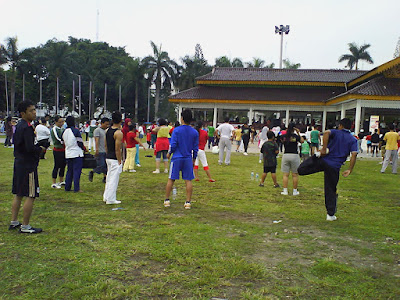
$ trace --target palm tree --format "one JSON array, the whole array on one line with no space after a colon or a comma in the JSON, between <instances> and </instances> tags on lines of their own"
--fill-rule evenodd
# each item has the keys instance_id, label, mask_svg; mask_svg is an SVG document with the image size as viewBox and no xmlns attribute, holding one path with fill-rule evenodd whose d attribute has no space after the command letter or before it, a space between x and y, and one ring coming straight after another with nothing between
<instances>
[{"instance_id":1,"label":"palm tree","mask_svg":"<svg viewBox=\"0 0 400 300\"><path fill-rule=\"evenodd\" d=\"M301 65L300 63L292 63L289 59L285 59L283 60L284 68L289 69L298 69L302 66Z\"/></svg>"},{"instance_id":2,"label":"palm tree","mask_svg":"<svg viewBox=\"0 0 400 300\"><path fill-rule=\"evenodd\" d=\"M248 62L246 63L248 68L263 68L263 67L265 63L265 61L259 58L257 58L253 57L253 61L252 62Z\"/></svg>"},{"instance_id":3,"label":"palm tree","mask_svg":"<svg viewBox=\"0 0 400 300\"><path fill-rule=\"evenodd\" d=\"M2 48L3 56L3 61L5 57L5 59L9 65L11 77L11 113L14 114L15 104L15 94L16 76L16 72L21 60L20 57L17 45L18 40L17 37L8 37L6 40L6 46Z\"/></svg>"},{"instance_id":4,"label":"palm tree","mask_svg":"<svg viewBox=\"0 0 400 300\"><path fill-rule=\"evenodd\" d=\"M358 64L359 60L364 60L369 63L373 64L373 61L370 55L366 49L370 48L370 44L365 44L359 47L358 47L356 43L353 42L348 44L351 54L346 54L342 55L339 59L339 62L347 61L347 68L348 66L351 70L355 65L355 70L358 70Z\"/></svg>"},{"instance_id":5,"label":"palm tree","mask_svg":"<svg viewBox=\"0 0 400 300\"><path fill-rule=\"evenodd\" d=\"M177 63L171 59L169 57L168 53L162 50L161 46L157 47L151 40L151 44L153 51L153 56L148 56L144 58L142 62L151 83L153 81L156 87L155 104L155 117L157 117L158 113L160 94L162 88L167 88L171 89L171 86L176 83L176 78L178 71L179 67Z\"/></svg>"}]
</instances>

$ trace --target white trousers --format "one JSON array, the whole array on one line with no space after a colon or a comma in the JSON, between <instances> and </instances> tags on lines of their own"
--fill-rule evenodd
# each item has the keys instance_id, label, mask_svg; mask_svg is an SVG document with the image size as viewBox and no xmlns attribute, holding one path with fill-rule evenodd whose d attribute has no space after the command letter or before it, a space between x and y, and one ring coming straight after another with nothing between
<instances>
[{"instance_id":1,"label":"white trousers","mask_svg":"<svg viewBox=\"0 0 400 300\"><path fill-rule=\"evenodd\" d=\"M392 173L395 174L397 173L397 168L398 154L398 150L386 150L385 157L384 161L382 165L381 172L385 172L385 171L388 166L390 162L391 159L392 163Z\"/></svg>"},{"instance_id":2,"label":"white trousers","mask_svg":"<svg viewBox=\"0 0 400 300\"><path fill-rule=\"evenodd\" d=\"M107 168L107 172L106 183L104 192L103 197L103 199L106 203L106 201L113 202L117 200L116 198L116 194L119 182L119 178L122 171L123 164L118 164L118 160L110 159L106 159Z\"/></svg>"},{"instance_id":3,"label":"white trousers","mask_svg":"<svg viewBox=\"0 0 400 300\"><path fill-rule=\"evenodd\" d=\"M226 152L225 163L228 164L230 163L231 149L231 142L229 138L221 137L219 143L219 163L221 163L223 162L224 150L226 146Z\"/></svg>"},{"instance_id":4,"label":"white trousers","mask_svg":"<svg viewBox=\"0 0 400 300\"><path fill-rule=\"evenodd\" d=\"M90 151L92 151L90 150L96 151L96 149L95 138L93 137L89 137L89 143L88 147Z\"/></svg>"},{"instance_id":5,"label":"white trousers","mask_svg":"<svg viewBox=\"0 0 400 300\"><path fill-rule=\"evenodd\" d=\"M203 167L203 168L208 166L208 164L205 151L200 149L198 151L197 157L195 161L195 166L199 166L199 161L200 161Z\"/></svg>"}]
</instances>

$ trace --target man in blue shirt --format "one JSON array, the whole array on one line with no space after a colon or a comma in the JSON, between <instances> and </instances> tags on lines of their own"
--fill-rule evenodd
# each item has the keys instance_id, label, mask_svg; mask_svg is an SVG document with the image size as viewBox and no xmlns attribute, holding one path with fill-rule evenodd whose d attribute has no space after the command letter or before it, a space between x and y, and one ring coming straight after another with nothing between
<instances>
[{"instance_id":1,"label":"man in blue shirt","mask_svg":"<svg viewBox=\"0 0 400 300\"><path fill-rule=\"evenodd\" d=\"M327 211L327 221L333 221L338 218L335 216L337 203L337 186L339 179L340 169L351 152L350 164L348 169L341 174L345 177L347 177L351 174L355 164L358 151L357 140L350 134L351 122L349 119L345 118L340 121L338 130L328 130L324 132L323 139L323 146L319 154L321 155L314 155L310 158L306 160L299 166L298 171L299 175L307 175L319 172L324 170L324 180L325 204Z\"/></svg>"},{"instance_id":2,"label":"man in blue shirt","mask_svg":"<svg viewBox=\"0 0 400 300\"><path fill-rule=\"evenodd\" d=\"M182 112L181 121L182 125L174 129L171 137L170 148L167 157L169 159L172 153L173 155L171 160L169 177L166 188L166 198L164 202L164 207L170 207L170 202L169 197L175 180L179 178L180 171L182 174L182 179L185 180L186 188L186 201L184 205L185 209L191 209L192 181L194 179L193 166L197 156L198 149L199 135L197 131L189 125L192 119L192 114L191 110L187 109Z\"/></svg>"}]
</instances>

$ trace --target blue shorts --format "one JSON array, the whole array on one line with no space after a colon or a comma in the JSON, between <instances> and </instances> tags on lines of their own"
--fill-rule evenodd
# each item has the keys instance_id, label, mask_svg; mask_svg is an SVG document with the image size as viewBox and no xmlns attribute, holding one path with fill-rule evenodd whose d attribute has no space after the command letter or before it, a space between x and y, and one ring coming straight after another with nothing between
<instances>
[{"instance_id":1,"label":"blue shorts","mask_svg":"<svg viewBox=\"0 0 400 300\"><path fill-rule=\"evenodd\" d=\"M194 179L193 166L193 161L190 157L189 159L182 159L171 161L170 166L169 180L170 179L175 180L180 179L179 173L182 172L182 179L185 180L192 180Z\"/></svg>"}]
</instances>

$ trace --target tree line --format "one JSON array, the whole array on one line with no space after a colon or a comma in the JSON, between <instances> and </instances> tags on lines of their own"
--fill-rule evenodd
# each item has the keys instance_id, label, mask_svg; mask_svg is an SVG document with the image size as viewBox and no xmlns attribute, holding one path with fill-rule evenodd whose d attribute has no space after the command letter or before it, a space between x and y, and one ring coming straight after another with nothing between
<instances>
[{"instance_id":1,"label":"tree line","mask_svg":"<svg viewBox=\"0 0 400 300\"><path fill-rule=\"evenodd\" d=\"M230 67L275 68L273 63L268 64L260 58L254 57L250 62L244 62L239 58L230 59L226 56L216 57L214 65L210 65L204 57L201 46L197 43L194 54L181 57L179 63L170 58L168 52L163 49L161 45L150 42L152 53L143 58L129 56L124 47L114 47L105 42L92 42L88 39L69 37L67 41L49 40L44 44L19 51L17 37L8 37L0 48L0 111L6 111L6 96L8 99L9 111L14 112L17 104L25 98L37 103L39 99L50 107L65 108L69 111L79 111L78 86L80 80L81 92L81 112L84 119L92 118L96 107L104 107L105 98L107 98L107 110L111 111L120 109L119 99L121 98L121 106L125 113L137 121L146 121L149 113L149 120L153 120L159 117L167 118L172 120L176 118L173 104L169 103L168 98L171 93L195 87L195 78L210 73L213 67ZM302 65L286 59L284 63L285 68L298 69ZM358 66L352 59L348 67ZM5 65L9 65L6 71L1 67ZM152 103L148 113L148 101ZM345 56L341 60L349 58Z\"/></svg>"}]
</instances>

